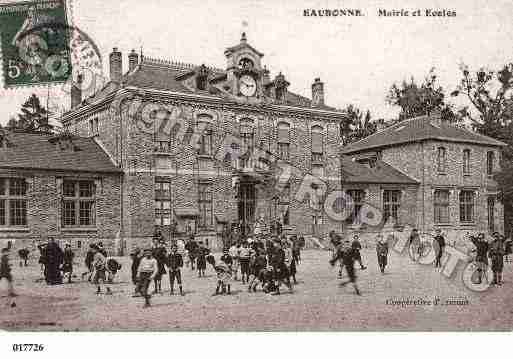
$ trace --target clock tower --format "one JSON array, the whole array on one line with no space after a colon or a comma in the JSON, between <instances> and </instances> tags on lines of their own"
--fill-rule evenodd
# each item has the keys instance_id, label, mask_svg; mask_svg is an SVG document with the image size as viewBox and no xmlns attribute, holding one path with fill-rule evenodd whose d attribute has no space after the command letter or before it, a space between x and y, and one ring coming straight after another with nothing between
<instances>
[{"instance_id":1,"label":"clock tower","mask_svg":"<svg viewBox=\"0 0 513 359\"><path fill-rule=\"evenodd\" d=\"M230 89L229 90L233 96L242 100L253 102L263 98L263 85L262 80L264 72L261 65L261 59L264 55L255 49L247 43L246 34L242 33L241 39L239 44L225 50L225 54L227 61L227 83Z\"/></svg>"}]
</instances>

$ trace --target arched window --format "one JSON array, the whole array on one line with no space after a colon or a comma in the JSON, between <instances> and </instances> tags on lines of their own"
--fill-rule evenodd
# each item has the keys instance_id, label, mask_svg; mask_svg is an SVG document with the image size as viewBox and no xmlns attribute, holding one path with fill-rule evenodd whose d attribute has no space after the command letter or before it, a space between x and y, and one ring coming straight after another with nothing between
<instances>
[{"instance_id":1,"label":"arched window","mask_svg":"<svg viewBox=\"0 0 513 359\"><path fill-rule=\"evenodd\" d=\"M445 173L446 171L446 149L443 147L439 147L437 151L437 171L440 173Z\"/></svg>"},{"instance_id":2,"label":"arched window","mask_svg":"<svg viewBox=\"0 0 513 359\"><path fill-rule=\"evenodd\" d=\"M488 151L487 154L487 158L486 162L487 168L487 175L489 176L493 175L494 167L495 155L493 151Z\"/></svg>"},{"instance_id":3,"label":"arched window","mask_svg":"<svg viewBox=\"0 0 513 359\"><path fill-rule=\"evenodd\" d=\"M312 162L322 162L323 160L323 129L322 127L318 125L314 125L311 129L311 144L312 158Z\"/></svg>"},{"instance_id":4,"label":"arched window","mask_svg":"<svg viewBox=\"0 0 513 359\"><path fill-rule=\"evenodd\" d=\"M198 132L199 137L198 146L198 152L200 155L211 156L213 147L212 130L212 118L210 115L202 114L197 117L197 122L196 129Z\"/></svg>"},{"instance_id":5,"label":"arched window","mask_svg":"<svg viewBox=\"0 0 513 359\"><path fill-rule=\"evenodd\" d=\"M281 159L288 160L290 155L290 126L288 123L284 122L280 122L278 125L278 155Z\"/></svg>"},{"instance_id":6,"label":"arched window","mask_svg":"<svg viewBox=\"0 0 513 359\"><path fill-rule=\"evenodd\" d=\"M470 174L470 153L471 153L469 149L465 149L464 151L463 149L463 174Z\"/></svg>"}]
</instances>

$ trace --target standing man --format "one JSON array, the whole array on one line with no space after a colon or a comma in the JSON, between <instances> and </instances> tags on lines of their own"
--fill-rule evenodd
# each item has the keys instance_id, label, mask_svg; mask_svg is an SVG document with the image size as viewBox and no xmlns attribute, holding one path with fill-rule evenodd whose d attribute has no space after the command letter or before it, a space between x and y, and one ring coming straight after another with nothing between
<instances>
[{"instance_id":1,"label":"standing man","mask_svg":"<svg viewBox=\"0 0 513 359\"><path fill-rule=\"evenodd\" d=\"M476 256L475 260L477 264L477 274L478 276L476 284L481 284L482 282L483 273L486 273L487 268L488 264L488 258L487 256L489 248L489 243L486 241L484 233L479 233L478 237L469 237L471 241L474 245L476 249Z\"/></svg>"},{"instance_id":2,"label":"standing man","mask_svg":"<svg viewBox=\"0 0 513 359\"><path fill-rule=\"evenodd\" d=\"M18 251L18 254L20 258L20 267L24 266L27 267L27 263L29 254L29 250L25 247Z\"/></svg>"},{"instance_id":3,"label":"standing man","mask_svg":"<svg viewBox=\"0 0 513 359\"><path fill-rule=\"evenodd\" d=\"M46 251L47 261L47 283L51 285L62 284L62 278L60 268L63 262L63 251L55 241L53 238L49 238L49 240Z\"/></svg>"},{"instance_id":4,"label":"standing man","mask_svg":"<svg viewBox=\"0 0 513 359\"><path fill-rule=\"evenodd\" d=\"M409 240L410 253L412 257L413 261L417 261L422 255L422 251L421 240L417 229L413 228L410 235Z\"/></svg>"},{"instance_id":5,"label":"standing man","mask_svg":"<svg viewBox=\"0 0 513 359\"><path fill-rule=\"evenodd\" d=\"M276 241L273 253L271 259L270 263L273 268L273 271L275 275L276 291L272 295L280 295L280 287L282 283L285 283L291 293L293 292L293 288L290 281L290 277L288 269L285 262L285 252L282 247L282 244L278 241Z\"/></svg>"},{"instance_id":6,"label":"standing man","mask_svg":"<svg viewBox=\"0 0 513 359\"><path fill-rule=\"evenodd\" d=\"M493 278L492 285L497 285L501 286L502 284L503 258L505 252L504 249L504 244L498 232L494 232L492 235L493 239L491 243L490 242L489 255L492 263L491 264L493 274Z\"/></svg>"},{"instance_id":7,"label":"standing man","mask_svg":"<svg viewBox=\"0 0 513 359\"><path fill-rule=\"evenodd\" d=\"M365 270L366 268L367 267L363 265L362 260L361 254L360 252L362 247L360 242L358 234L355 234L353 237L353 241L351 245L352 247L355 258L355 259L360 265L361 270Z\"/></svg>"},{"instance_id":8,"label":"standing man","mask_svg":"<svg viewBox=\"0 0 513 359\"><path fill-rule=\"evenodd\" d=\"M170 295L174 295L174 284L175 278L177 282L179 287L180 295L184 295L182 287L181 270L183 266L183 260L182 256L178 251L177 245L173 245L170 252L167 263L168 267L170 283Z\"/></svg>"},{"instance_id":9,"label":"standing man","mask_svg":"<svg viewBox=\"0 0 513 359\"><path fill-rule=\"evenodd\" d=\"M442 233L440 228L437 228L435 232L435 239L437 248L435 249L437 250L436 255L435 268L441 267L441 260L444 250L446 243L445 244L445 239Z\"/></svg>"},{"instance_id":10,"label":"standing man","mask_svg":"<svg viewBox=\"0 0 513 359\"><path fill-rule=\"evenodd\" d=\"M148 248L144 252L144 257L140 261L137 274L137 287L136 292L140 293L144 296L145 300L145 308L150 306L150 300L151 296L148 292L150 283L153 281L158 271L158 264L155 258L152 257L152 250Z\"/></svg>"},{"instance_id":11,"label":"standing man","mask_svg":"<svg viewBox=\"0 0 513 359\"><path fill-rule=\"evenodd\" d=\"M197 250L197 261L198 277L203 277L205 276L206 264L207 263L206 258L210 253L210 250L204 246L202 241L199 241L199 246Z\"/></svg>"},{"instance_id":12,"label":"standing man","mask_svg":"<svg viewBox=\"0 0 513 359\"><path fill-rule=\"evenodd\" d=\"M0 281L3 277L7 280L8 284L8 294L11 298L15 296L13 288L13 281L11 273L11 267L9 261L9 249L7 248L3 248L1 252L0 263Z\"/></svg>"},{"instance_id":13,"label":"standing man","mask_svg":"<svg viewBox=\"0 0 513 359\"><path fill-rule=\"evenodd\" d=\"M385 268L387 264L388 248L388 244L381 233L377 235L376 245L376 249L378 261L378 263L381 273L384 274Z\"/></svg>"},{"instance_id":14,"label":"standing man","mask_svg":"<svg viewBox=\"0 0 513 359\"><path fill-rule=\"evenodd\" d=\"M197 253L198 249L198 245L196 242L192 236L187 242L184 248L188 251L189 261L191 264L191 270L195 270L194 266Z\"/></svg>"}]
</instances>

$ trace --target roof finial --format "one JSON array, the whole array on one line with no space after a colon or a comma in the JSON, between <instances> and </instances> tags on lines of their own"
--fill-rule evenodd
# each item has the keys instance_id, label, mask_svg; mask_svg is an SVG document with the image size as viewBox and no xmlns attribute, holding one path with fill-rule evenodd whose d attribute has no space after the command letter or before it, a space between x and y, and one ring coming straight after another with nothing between
<instances>
[{"instance_id":1,"label":"roof finial","mask_svg":"<svg viewBox=\"0 0 513 359\"><path fill-rule=\"evenodd\" d=\"M241 43L246 43L247 39L246 37L246 33L244 32L242 32L241 41Z\"/></svg>"}]
</instances>

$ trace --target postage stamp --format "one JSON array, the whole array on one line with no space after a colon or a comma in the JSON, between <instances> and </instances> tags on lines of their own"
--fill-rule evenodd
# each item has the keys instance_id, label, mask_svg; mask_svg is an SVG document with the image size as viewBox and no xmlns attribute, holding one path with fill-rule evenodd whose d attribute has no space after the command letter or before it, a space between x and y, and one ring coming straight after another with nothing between
<instances>
[{"instance_id":1,"label":"postage stamp","mask_svg":"<svg viewBox=\"0 0 513 359\"><path fill-rule=\"evenodd\" d=\"M46 1L34 0L0 5L0 26L2 58L2 67L5 87L30 86L51 83L61 83L68 79L72 70L69 47L70 37L67 25L66 5L64 0L50 0Z\"/></svg>"}]
</instances>

